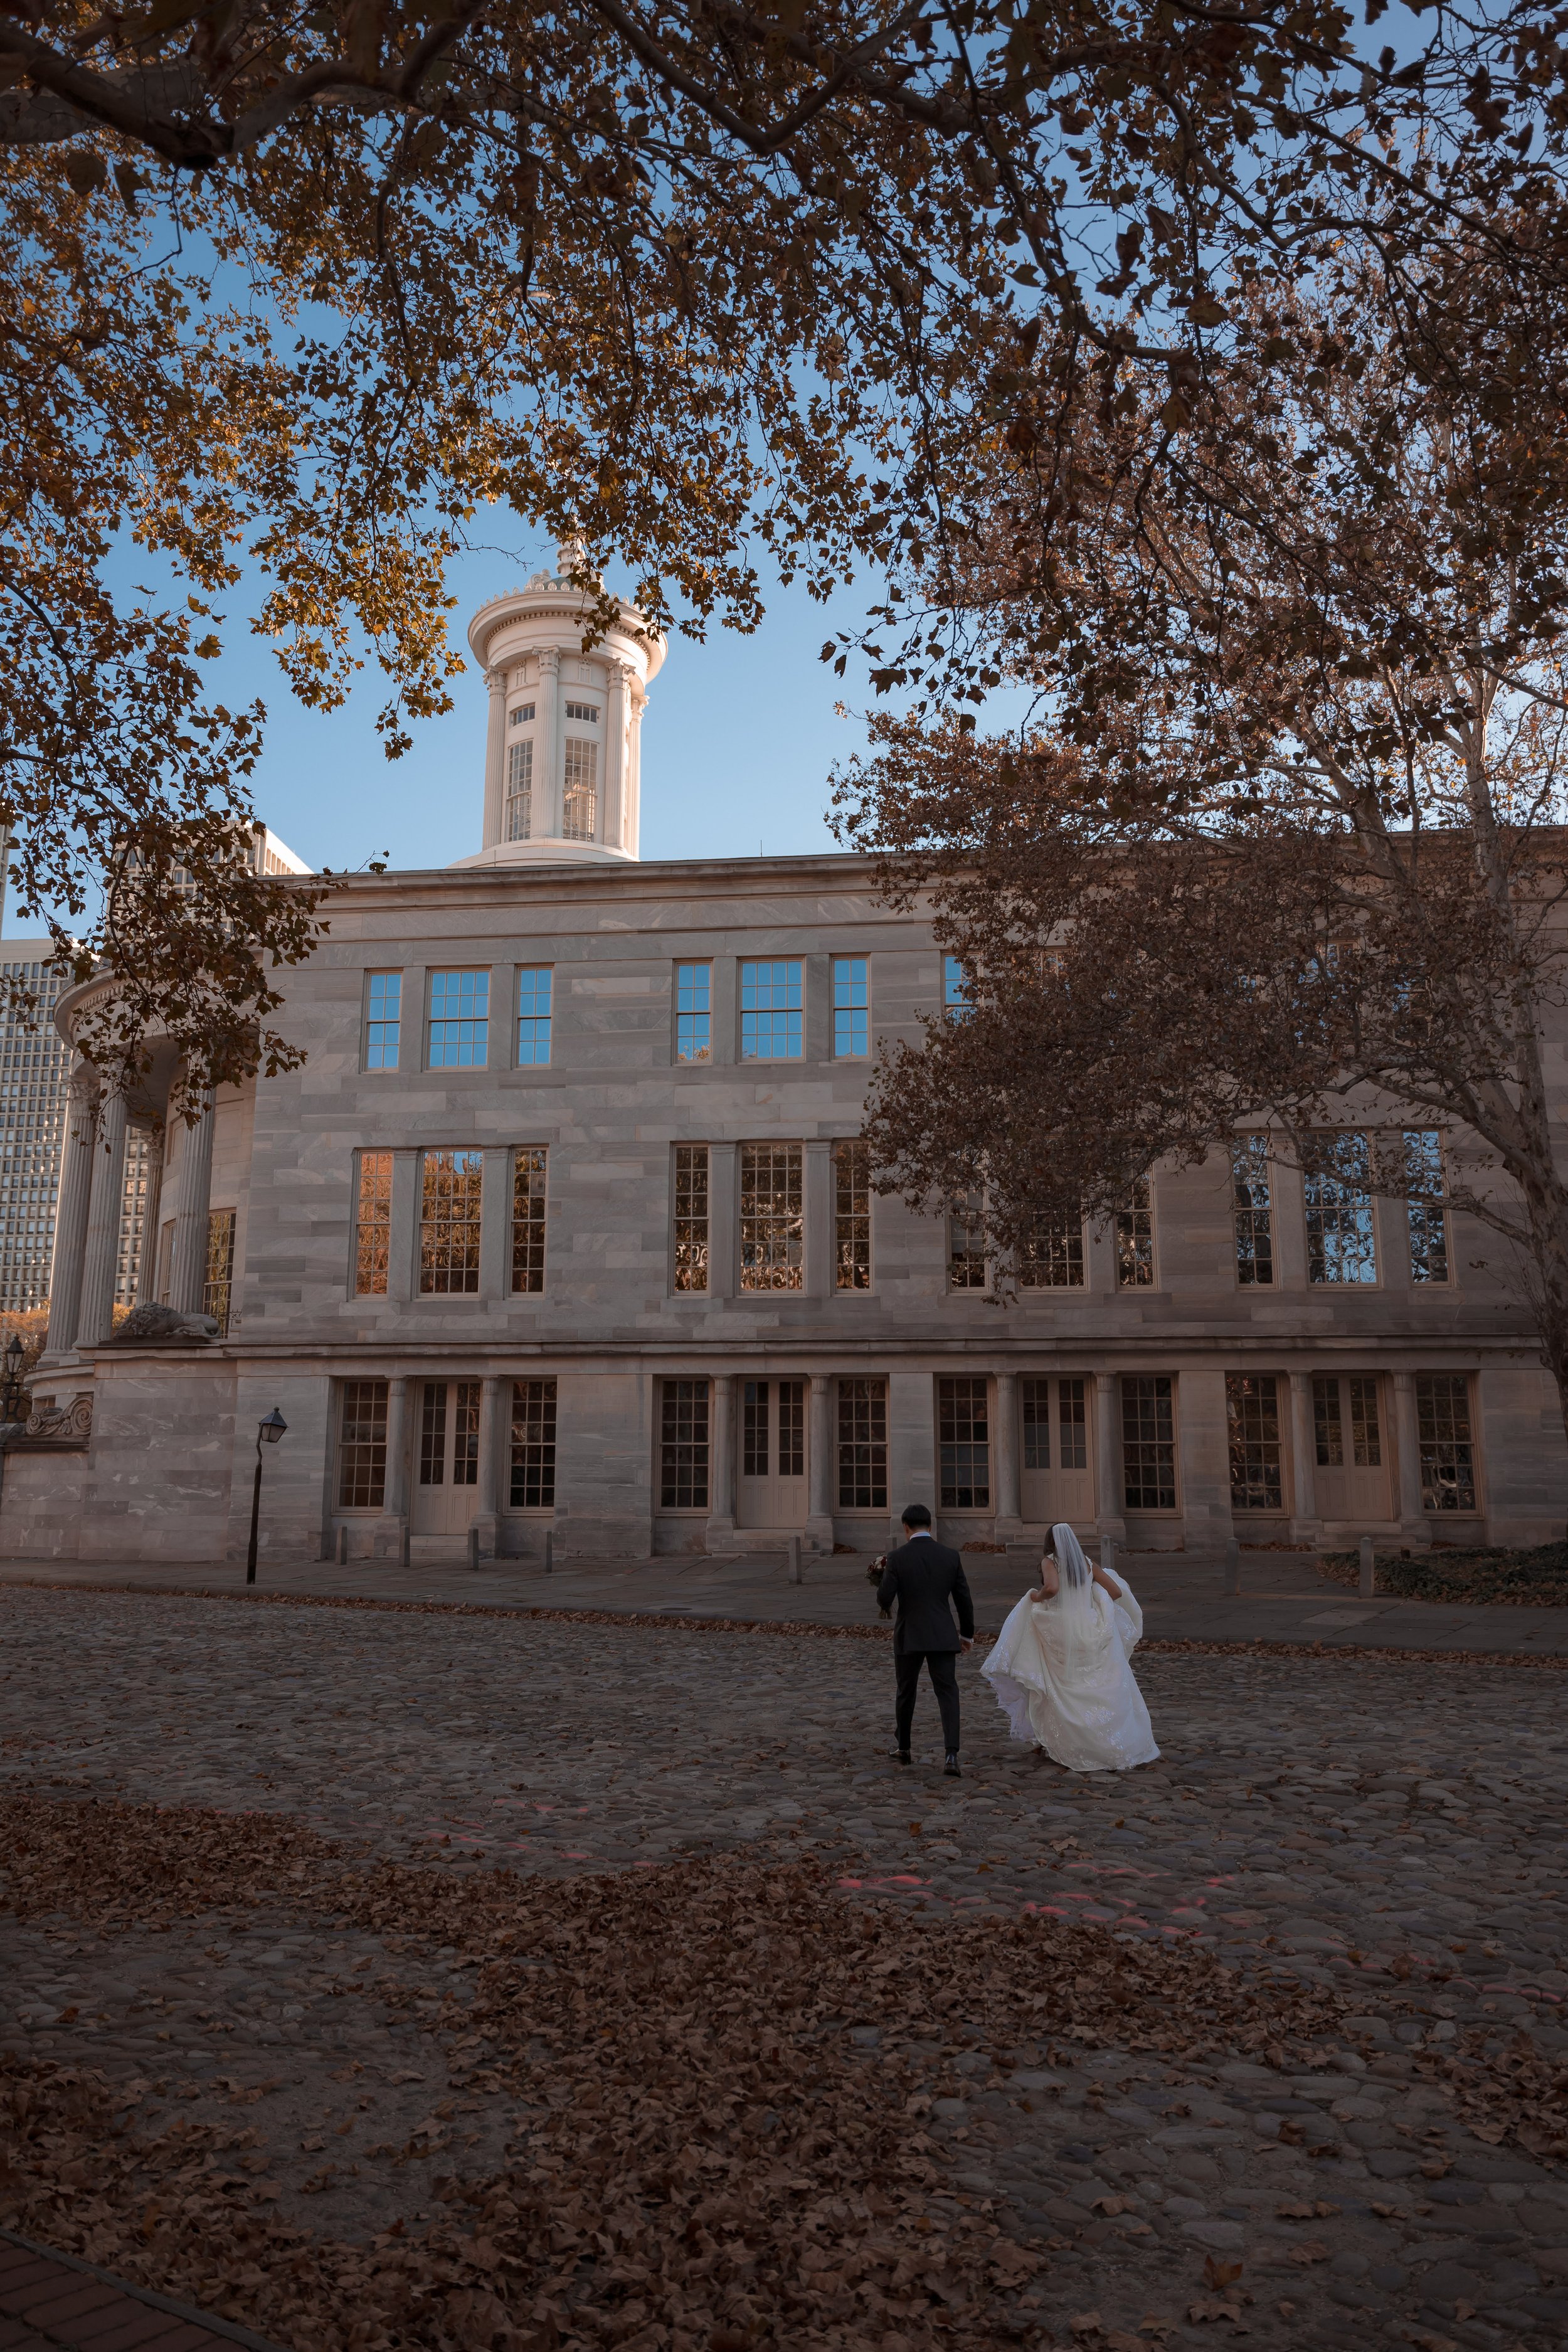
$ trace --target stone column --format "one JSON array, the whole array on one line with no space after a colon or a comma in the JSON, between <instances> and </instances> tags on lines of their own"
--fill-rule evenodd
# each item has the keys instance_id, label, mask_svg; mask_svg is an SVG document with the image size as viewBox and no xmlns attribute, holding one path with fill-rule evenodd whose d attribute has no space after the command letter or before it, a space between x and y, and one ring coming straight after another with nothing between
<instances>
[{"instance_id":1,"label":"stone column","mask_svg":"<svg viewBox=\"0 0 1568 2352\"><path fill-rule=\"evenodd\" d=\"M408 1392L410 1384L406 1376L393 1376L388 1381L385 1471L383 1510L387 1516L398 1518L405 1517L408 1507Z\"/></svg>"},{"instance_id":2,"label":"stone column","mask_svg":"<svg viewBox=\"0 0 1568 2352\"><path fill-rule=\"evenodd\" d=\"M1394 1373L1394 1421L1398 1474L1400 1533L1405 1539L1425 1543L1430 1536L1425 1510L1420 1469L1418 1422L1415 1389L1415 1376L1406 1370Z\"/></svg>"},{"instance_id":3,"label":"stone column","mask_svg":"<svg viewBox=\"0 0 1568 2352\"><path fill-rule=\"evenodd\" d=\"M1292 1501L1291 1534L1294 1540L1311 1541L1320 1531L1315 1507L1315 1467L1316 1444L1310 1374L1294 1370L1289 1374L1290 1398L1290 1439Z\"/></svg>"},{"instance_id":4,"label":"stone column","mask_svg":"<svg viewBox=\"0 0 1568 2352\"><path fill-rule=\"evenodd\" d=\"M807 1139L804 1144L803 1200L805 1235L803 1282L804 1295L820 1299L835 1296L836 1268L836 1232L831 1139Z\"/></svg>"},{"instance_id":5,"label":"stone column","mask_svg":"<svg viewBox=\"0 0 1568 2352\"><path fill-rule=\"evenodd\" d=\"M833 1513L834 1483L831 1420L831 1380L826 1375L812 1375L810 1381L808 1440L808 1516L805 1532L808 1543L817 1550L831 1554L834 1541Z\"/></svg>"},{"instance_id":6,"label":"stone column","mask_svg":"<svg viewBox=\"0 0 1568 2352\"><path fill-rule=\"evenodd\" d=\"M633 671L626 662L612 659L608 664L609 684L606 712L605 786L598 830L601 843L619 851L625 845L628 707Z\"/></svg>"},{"instance_id":7,"label":"stone column","mask_svg":"<svg viewBox=\"0 0 1568 2352\"><path fill-rule=\"evenodd\" d=\"M1096 1534L1124 1541L1126 1533L1123 1494L1120 1479L1120 1452L1118 1421L1120 1403L1119 1383L1116 1375L1101 1372L1095 1375L1095 1420L1097 1477Z\"/></svg>"},{"instance_id":8,"label":"stone column","mask_svg":"<svg viewBox=\"0 0 1568 2352\"><path fill-rule=\"evenodd\" d=\"M1019 1468L1017 1376L1010 1370L997 1374L995 1383L995 1461L996 1477L994 1536L1000 1540L1023 1536Z\"/></svg>"},{"instance_id":9,"label":"stone column","mask_svg":"<svg viewBox=\"0 0 1568 2352\"><path fill-rule=\"evenodd\" d=\"M202 1097L200 1116L195 1127L186 1127L183 1152L176 1171L174 1234L169 1297L170 1307L185 1315L202 1312L206 1268L215 1108L210 1088Z\"/></svg>"},{"instance_id":10,"label":"stone column","mask_svg":"<svg viewBox=\"0 0 1568 2352\"><path fill-rule=\"evenodd\" d=\"M92 1083L83 1064L78 1062L68 1093L68 1109L58 1194L49 1318L45 1353L55 1357L68 1352L74 1347L80 1298L93 1165Z\"/></svg>"},{"instance_id":11,"label":"stone column","mask_svg":"<svg viewBox=\"0 0 1568 2352\"><path fill-rule=\"evenodd\" d=\"M92 1180L75 1339L78 1348L101 1346L110 1336L121 1234L123 1218L127 1125L127 1108L123 1093L116 1091L102 1098L99 1135L92 1150Z\"/></svg>"},{"instance_id":12,"label":"stone column","mask_svg":"<svg viewBox=\"0 0 1568 2352\"><path fill-rule=\"evenodd\" d=\"M481 847L500 844L504 834L507 714L507 673L494 667L487 672L486 681L489 695Z\"/></svg>"},{"instance_id":13,"label":"stone column","mask_svg":"<svg viewBox=\"0 0 1568 2352\"><path fill-rule=\"evenodd\" d=\"M536 749L533 776L534 834L542 837L561 838L563 823L563 740L561 716L560 674L561 657L558 649L547 648L539 654L538 713L534 738Z\"/></svg>"},{"instance_id":14,"label":"stone column","mask_svg":"<svg viewBox=\"0 0 1568 2352\"><path fill-rule=\"evenodd\" d=\"M708 1294L710 1300L736 1296L739 1280L738 1189L738 1147L728 1141L711 1144L709 1156L710 1211Z\"/></svg>"},{"instance_id":15,"label":"stone column","mask_svg":"<svg viewBox=\"0 0 1568 2352\"><path fill-rule=\"evenodd\" d=\"M705 1538L710 1550L729 1544L734 1537L736 1504L735 1477L734 1383L732 1375L716 1375L711 1383L711 1415L710 1468L710 1506Z\"/></svg>"},{"instance_id":16,"label":"stone column","mask_svg":"<svg viewBox=\"0 0 1568 2352\"><path fill-rule=\"evenodd\" d=\"M160 1234L160 1211L165 1137L161 1128L153 1129L148 1160L146 1193L135 1304L140 1307L155 1301Z\"/></svg>"},{"instance_id":17,"label":"stone column","mask_svg":"<svg viewBox=\"0 0 1568 2352\"><path fill-rule=\"evenodd\" d=\"M498 1376L483 1377L480 1399L476 1497L473 1523L478 1528L480 1553L493 1556L499 1551L497 1485L498 1475L497 1416L501 1383Z\"/></svg>"}]
</instances>

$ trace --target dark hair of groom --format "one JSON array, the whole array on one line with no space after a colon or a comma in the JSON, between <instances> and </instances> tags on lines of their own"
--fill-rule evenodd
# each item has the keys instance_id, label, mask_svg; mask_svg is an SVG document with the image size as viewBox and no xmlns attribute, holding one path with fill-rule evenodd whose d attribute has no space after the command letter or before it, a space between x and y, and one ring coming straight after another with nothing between
<instances>
[{"instance_id":1,"label":"dark hair of groom","mask_svg":"<svg viewBox=\"0 0 1568 2352\"><path fill-rule=\"evenodd\" d=\"M901 1525L908 1528L929 1528L931 1524L931 1512L923 1504L912 1503L904 1509L901 1516Z\"/></svg>"}]
</instances>

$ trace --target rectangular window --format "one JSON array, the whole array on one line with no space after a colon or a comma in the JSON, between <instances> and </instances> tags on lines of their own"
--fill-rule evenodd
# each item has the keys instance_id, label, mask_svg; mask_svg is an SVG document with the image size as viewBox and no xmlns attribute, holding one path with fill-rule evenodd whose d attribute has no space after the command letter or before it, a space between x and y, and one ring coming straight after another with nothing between
<instances>
[{"instance_id":1,"label":"rectangular window","mask_svg":"<svg viewBox=\"0 0 1568 2352\"><path fill-rule=\"evenodd\" d=\"M674 1177L674 1286L677 1292L706 1292L709 1286L710 1181L709 1146L676 1146Z\"/></svg>"},{"instance_id":2,"label":"rectangular window","mask_svg":"<svg viewBox=\"0 0 1568 2352\"><path fill-rule=\"evenodd\" d=\"M835 1198L835 1287L839 1292L869 1289L870 1266L870 1230L868 1148L864 1140L849 1138L833 1145L833 1170Z\"/></svg>"},{"instance_id":3,"label":"rectangular window","mask_svg":"<svg viewBox=\"0 0 1568 2352\"><path fill-rule=\"evenodd\" d=\"M447 1382L425 1382L423 1387L418 1483L426 1487L445 1485L446 1475L447 1394Z\"/></svg>"},{"instance_id":4,"label":"rectangular window","mask_svg":"<svg viewBox=\"0 0 1568 2352\"><path fill-rule=\"evenodd\" d=\"M659 1507L664 1510L706 1510L709 1503L709 1384L706 1380L669 1379L661 1382Z\"/></svg>"},{"instance_id":5,"label":"rectangular window","mask_svg":"<svg viewBox=\"0 0 1568 2352\"><path fill-rule=\"evenodd\" d=\"M766 1477L769 1474L770 1412L768 1382L748 1380L742 1383L742 1475L752 1478Z\"/></svg>"},{"instance_id":6,"label":"rectangular window","mask_svg":"<svg viewBox=\"0 0 1568 2352\"><path fill-rule=\"evenodd\" d=\"M741 1150L741 1287L742 1291L797 1291L802 1288L804 1269L803 1153L800 1144L744 1144Z\"/></svg>"},{"instance_id":7,"label":"rectangular window","mask_svg":"<svg viewBox=\"0 0 1568 2352\"><path fill-rule=\"evenodd\" d=\"M1449 1255L1446 1212L1442 1198L1445 1189L1440 1135L1431 1131L1405 1131L1404 1139L1411 1278L1415 1284L1446 1284L1449 1278Z\"/></svg>"},{"instance_id":8,"label":"rectangular window","mask_svg":"<svg viewBox=\"0 0 1568 2352\"><path fill-rule=\"evenodd\" d=\"M837 1382L838 1509L845 1511L885 1511L888 1507L888 1445L886 1382L880 1379L842 1378Z\"/></svg>"},{"instance_id":9,"label":"rectangular window","mask_svg":"<svg viewBox=\"0 0 1568 2352\"><path fill-rule=\"evenodd\" d=\"M1139 1511L1165 1511L1176 1508L1173 1380L1170 1376L1144 1375L1121 1378L1122 1433L1125 1508Z\"/></svg>"},{"instance_id":10,"label":"rectangular window","mask_svg":"<svg viewBox=\"0 0 1568 2352\"><path fill-rule=\"evenodd\" d=\"M342 1383L340 1433L338 1507L345 1509L380 1509L384 1502L388 1384L385 1380L354 1380Z\"/></svg>"},{"instance_id":11,"label":"rectangular window","mask_svg":"<svg viewBox=\"0 0 1568 2352\"><path fill-rule=\"evenodd\" d=\"M399 1057L402 974L398 972L374 972L368 974L367 1021L365 1066L367 1070L397 1069Z\"/></svg>"},{"instance_id":12,"label":"rectangular window","mask_svg":"<svg viewBox=\"0 0 1568 2352\"><path fill-rule=\"evenodd\" d=\"M797 1479L805 1476L805 1383L800 1379L787 1379L777 1381L776 1474L779 1478ZM763 1479L770 1475L770 1404L773 1384L766 1381L747 1380L742 1383L742 1476Z\"/></svg>"},{"instance_id":13,"label":"rectangular window","mask_svg":"<svg viewBox=\"0 0 1568 2352\"><path fill-rule=\"evenodd\" d=\"M422 1294L478 1293L479 1277L481 1197L483 1154L478 1150L427 1150L421 1155L420 1289Z\"/></svg>"},{"instance_id":14,"label":"rectangular window","mask_svg":"<svg viewBox=\"0 0 1568 2352\"><path fill-rule=\"evenodd\" d=\"M1231 1507L1239 1511L1279 1511L1283 1508L1282 1458L1277 1377L1272 1375L1227 1375L1226 1379Z\"/></svg>"},{"instance_id":15,"label":"rectangular window","mask_svg":"<svg viewBox=\"0 0 1568 2352\"><path fill-rule=\"evenodd\" d=\"M707 1062L710 1055L711 997L711 965L706 962L679 963L675 969L676 994L676 1058L678 1063Z\"/></svg>"},{"instance_id":16,"label":"rectangular window","mask_svg":"<svg viewBox=\"0 0 1568 2352\"><path fill-rule=\"evenodd\" d=\"M227 1334L230 1319L237 1215L234 1208L209 1211L202 1312L216 1318L220 1339Z\"/></svg>"},{"instance_id":17,"label":"rectangular window","mask_svg":"<svg viewBox=\"0 0 1568 2352\"><path fill-rule=\"evenodd\" d=\"M512 1510L552 1509L555 1498L555 1467L557 1386L555 1378L531 1378L513 1381L510 1437L510 1507Z\"/></svg>"},{"instance_id":18,"label":"rectangular window","mask_svg":"<svg viewBox=\"0 0 1568 2352\"><path fill-rule=\"evenodd\" d=\"M1468 1377L1461 1375L1416 1375L1415 1385L1419 1456L1424 1509L1435 1514L1474 1513L1477 1509L1477 1494Z\"/></svg>"},{"instance_id":19,"label":"rectangular window","mask_svg":"<svg viewBox=\"0 0 1568 2352\"><path fill-rule=\"evenodd\" d=\"M541 1293L544 1286L546 1222L547 1151L542 1148L524 1147L515 1151L513 1171L511 1292L515 1293Z\"/></svg>"},{"instance_id":20,"label":"rectangular window","mask_svg":"<svg viewBox=\"0 0 1568 2352\"><path fill-rule=\"evenodd\" d=\"M948 1287L950 1291L983 1291L986 1286L985 1236L981 1193L976 1190L951 1205L947 1216L948 1242Z\"/></svg>"},{"instance_id":21,"label":"rectangular window","mask_svg":"<svg viewBox=\"0 0 1568 2352\"><path fill-rule=\"evenodd\" d=\"M802 1058L804 1055L803 1003L803 963L793 961L742 961L740 968L741 991L742 1060Z\"/></svg>"},{"instance_id":22,"label":"rectangular window","mask_svg":"<svg viewBox=\"0 0 1568 2352\"><path fill-rule=\"evenodd\" d=\"M532 721L535 716L536 706L531 701L514 708L510 715L510 725L516 726Z\"/></svg>"},{"instance_id":23,"label":"rectangular window","mask_svg":"<svg viewBox=\"0 0 1568 2352\"><path fill-rule=\"evenodd\" d=\"M1322 1132L1309 1138L1303 1162L1310 1284L1374 1284L1377 1275L1368 1139L1363 1134Z\"/></svg>"},{"instance_id":24,"label":"rectangular window","mask_svg":"<svg viewBox=\"0 0 1568 2352\"><path fill-rule=\"evenodd\" d=\"M1029 1232L1019 1265L1020 1287L1030 1290L1083 1286L1086 1280L1081 1213L1037 1217Z\"/></svg>"},{"instance_id":25,"label":"rectangular window","mask_svg":"<svg viewBox=\"0 0 1568 2352\"><path fill-rule=\"evenodd\" d=\"M1351 1376L1349 1380L1352 1457L1354 1467L1381 1467L1381 1444L1377 1381L1375 1376Z\"/></svg>"},{"instance_id":26,"label":"rectangular window","mask_svg":"<svg viewBox=\"0 0 1568 2352\"><path fill-rule=\"evenodd\" d=\"M578 700L567 700L563 707L565 718L585 723L597 724L600 718L600 707Z\"/></svg>"},{"instance_id":27,"label":"rectangular window","mask_svg":"<svg viewBox=\"0 0 1568 2352\"><path fill-rule=\"evenodd\" d=\"M478 1484L480 1415L483 1384L476 1380L453 1383L453 1414L452 1483L454 1486L472 1486Z\"/></svg>"},{"instance_id":28,"label":"rectangular window","mask_svg":"<svg viewBox=\"0 0 1568 2352\"><path fill-rule=\"evenodd\" d=\"M1151 1181L1146 1177L1136 1180L1123 1206L1116 1213L1114 1235L1118 1287L1152 1286L1154 1280L1154 1234Z\"/></svg>"},{"instance_id":29,"label":"rectangular window","mask_svg":"<svg viewBox=\"0 0 1568 2352\"><path fill-rule=\"evenodd\" d=\"M563 838L590 842L595 838L598 749L595 741L567 737L565 743L563 815Z\"/></svg>"},{"instance_id":30,"label":"rectangular window","mask_svg":"<svg viewBox=\"0 0 1568 2352\"><path fill-rule=\"evenodd\" d=\"M1235 1139L1232 1156L1232 1192L1237 1284L1243 1286L1272 1286L1273 1278L1270 1184L1268 1141L1263 1136L1245 1136Z\"/></svg>"},{"instance_id":31,"label":"rectangular window","mask_svg":"<svg viewBox=\"0 0 1568 2352\"><path fill-rule=\"evenodd\" d=\"M505 838L510 841L526 841L531 836L531 797L533 765L533 740L526 738L510 745L508 764Z\"/></svg>"},{"instance_id":32,"label":"rectangular window","mask_svg":"<svg viewBox=\"0 0 1568 2352\"><path fill-rule=\"evenodd\" d=\"M385 1295L388 1286L393 1171L393 1155L390 1151L359 1153L354 1256L356 1295Z\"/></svg>"},{"instance_id":33,"label":"rectangular window","mask_svg":"<svg viewBox=\"0 0 1568 2352\"><path fill-rule=\"evenodd\" d=\"M1344 1465L1343 1434L1340 1381L1337 1376L1314 1376L1312 1384L1316 1463L1321 1468L1341 1469Z\"/></svg>"},{"instance_id":34,"label":"rectangular window","mask_svg":"<svg viewBox=\"0 0 1568 2352\"><path fill-rule=\"evenodd\" d=\"M1020 1395L1025 1468L1030 1470L1049 1470L1052 1460L1050 1407L1050 1381L1047 1377L1024 1377L1020 1383Z\"/></svg>"},{"instance_id":35,"label":"rectangular window","mask_svg":"<svg viewBox=\"0 0 1568 2352\"><path fill-rule=\"evenodd\" d=\"M1378 1383L1375 1376L1351 1376L1342 1382L1339 1375L1318 1375L1312 1381L1315 1453L1318 1467L1339 1470L1346 1466L1343 1389L1348 1391L1351 1433L1350 1463L1356 1468L1380 1468L1382 1462Z\"/></svg>"},{"instance_id":36,"label":"rectangular window","mask_svg":"<svg viewBox=\"0 0 1568 2352\"><path fill-rule=\"evenodd\" d=\"M1087 1468L1087 1388L1083 1376L1067 1376L1057 1381L1056 1464L1063 1471ZM1051 1381L1046 1377L1026 1377L1020 1381L1025 1469L1049 1470L1052 1466Z\"/></svg>"},{"instance_id":37,"label":"rectangular window","mask_svg":"<svg viewBox=\"0 0 1568 2352\"><path fill-rule=\"evenodd\" d=\"M836 1057L866 1057L868 1054L868 963L866 958L834 958L832 969L833 980L834 1053Z\"/></svg>"},{"instance_id":38,"label":"rectangular window","mask_svg":"<svg viewBox=\"0 0 1568 2352\"><path fill-rule=\"evenodd\" d=\"M488 971L434 971L430 976L429 1067L484 1067L488 1059L488 1017L489 974Z\"/></svg>"},{"instance_id":39,"label":"rectangular window","mask_svg":"<svg viewBox=\"0 0 1568 2352\"><path fill-rule=\"evenodd\" d=\"M945 1510L988 1510L990 1506L988 1420L988 1384L984 1377L940 1378L937 1382L940 1507Z\"/></svg>"},{"instance_id":40,"label":"rectangular window","mask_svg":"<svg viewBox=\"0 0 1568 2352\"><path fill-rule=\"evenodd\" d=\"M551 1059L552 1030L552 973L551 968L521 968L517 973L517 1064L519 1067L547 1066Z\"/></svg>"},{"instance_id":41,"label":"rectangular window","mask_svg":"<svg viewBox=\"0 0 1568 2352\"><path fill-rule=\"evenodd\" d=\"M943 957L943 1006L948 1019L957 1021L967 1018L972 1008L966 974L960 958L949 955Z\"/></svg>"}]
</instances>

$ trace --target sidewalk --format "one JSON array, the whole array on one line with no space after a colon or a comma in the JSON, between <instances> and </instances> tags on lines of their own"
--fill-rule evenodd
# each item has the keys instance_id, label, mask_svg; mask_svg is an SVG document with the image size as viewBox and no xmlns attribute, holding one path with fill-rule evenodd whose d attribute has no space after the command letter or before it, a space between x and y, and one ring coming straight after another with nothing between
<instances>
[{"instance_id":1,"label":"sidewalk","mask_svg":"<svg viewBox=\"0 0 1568 2352\"><path fill-rule=\"evenodd\" d=\"M5 2231L0 2231L0 2352L223 2352L236 2343L253 2352L280 2352L279 2347L247 2329L206 2314Z\"/></svg>"},{"instance_id":2,"label":"sidewalk","mask_svg":"<svg viewBox=\"0 0 1568 2352\"><path fill-rule=\"evenodd\" d=\"M261 1568L257 1597L344 1598L426 1604L662 1613L833 1625L879 1624L862 1556L806 1560L800 1586L792 1585L783 1555L662 1559L599 1567L569 1566L549 1576L533 1562L487 1561L475 1570L457 1564L310 1563ZM1146 1635L1157 1639L1271 1643L1568 1656L1568 1608L1451 1605L1394 1598L1366 1601L1318 1576L1312 1554L1244 1553L1241 1598L1225 1596L1223 1560L1188 1554L1131 1553L1119 1559L1143 1608ZM0 1586L19 1585L247 1596L242 1565L135 1565L15 1560L0 1563ZM968 1554L964 1561L982 1631L995 1631L1027 1583L1027 1572L996 1554Z\"/></svg>"}]
</instances>

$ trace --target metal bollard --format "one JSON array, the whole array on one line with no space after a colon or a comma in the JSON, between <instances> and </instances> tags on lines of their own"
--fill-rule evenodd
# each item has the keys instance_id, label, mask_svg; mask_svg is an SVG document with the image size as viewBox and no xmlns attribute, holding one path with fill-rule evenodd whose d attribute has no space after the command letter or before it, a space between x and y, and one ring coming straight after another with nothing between
<instances>
[{"instance_id":1,"label":"metal bollard","mask_svg":"<svg viewBox=\"0 0 1568 2352\"><path fill-rule=\"evenodd\" d=\"M468 1532L468 1565L471 1570L477 1570L479 1564L480 1556L479 1548L479 1533L477 1524L470 1523Z\"/></svg>"},{"instance_id":2,"label":"metal bollard","mask_svg":"<svg viewBox=\"0 0 1568 2352\"><path fill-rule=\"evenodd\" d=\"M1226 1597L1241 1597L1241 1574L1240 1548L1238 1539L1232 1538L1226 1545L1224 1590Z\"/></svg>"},{"instance_id":3,"label":"metal bollard","mask_svg":"<svg viewBox=\"0 0 1568 2352\"><path fill-rule=\"evenodd\" d=\"M404 1523L402 1536L402 1563L405 1568L411 1566L411 1524L406 1518Z\"/></svg>"},{"instance_id":4,"label":"metal bollard","mask_svg":"<svg viewBox=\"0 0 1568 2352\"><path fill-rule=\"evenodd\" d=\"M803 1581L802 1557L802 1542L799 1535L791 1535L787 1540L789 1580L793 1585L800 1585Z\"/></svg>"},{"instance_id":5,"label":"metal bollard","mask_svg":"<svg viewBox=\"0 0 1568 2352\"><path fill-rule=\"evenodd\" d=\"M349 1555L348 1551L349 1531L346 1524L340 1527L337 1553L337 1559L340 1565L347 1564Z\"/></svg>"},{"instance_id":6,"label":"metal bollard","mask_svg":"<svg viewBox=\"0 0 1568 2352\"><path fill-rule=\"evenodd\" d=\"M1360 1559L1359 1591L1362 1597L1373 1597L1375 1589L1375 1572L1373 1542L1370 1536L1363 1536L1360 1540L1359 1551Z\"/></svg>"},{"instance_id":7,"label":"metal bollard","mask_svg":"<svg viewBox=\"0 0 1568 2352\"><path fill-rule=\"evenodd\" d=\"M552 1575L553 1571L553 1531L548 1528L544 1534L543 1567L545 1575Z\"/></svg>"}]
</instances>

